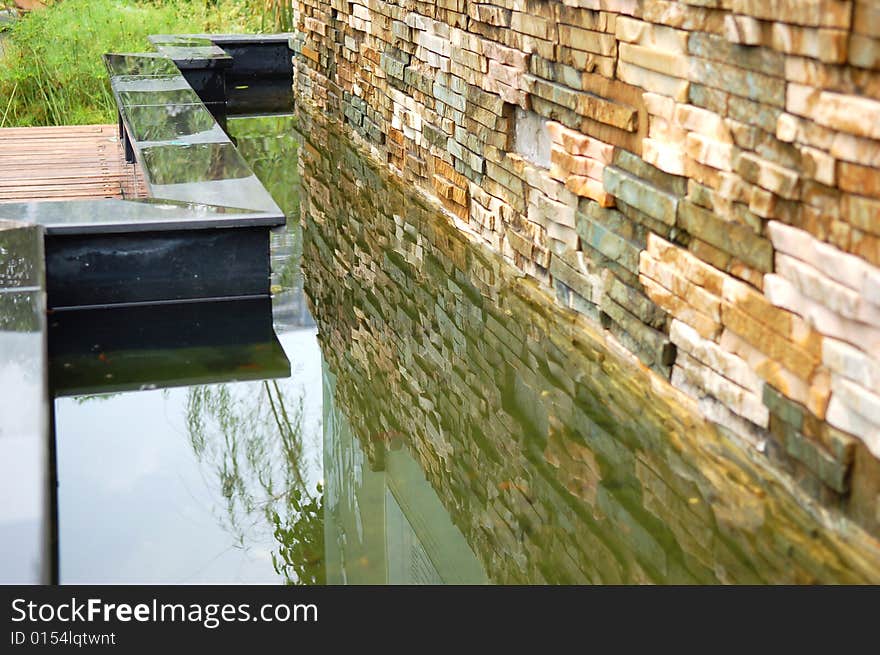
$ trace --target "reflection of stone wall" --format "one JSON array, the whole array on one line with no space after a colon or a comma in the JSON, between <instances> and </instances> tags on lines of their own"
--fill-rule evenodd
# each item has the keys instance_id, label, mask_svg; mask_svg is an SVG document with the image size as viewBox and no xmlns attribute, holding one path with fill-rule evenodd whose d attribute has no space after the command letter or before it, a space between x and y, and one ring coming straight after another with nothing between
<instances>
[{"instance_id":1,"label":"reflection of stone wall","mask_svg":"<svg viewBox=\"0 0 880 655\"><path fill-rule=\"evenodd\" d=\"M698 417L696 403L646 368L589 318L560 307L535 283L354 152L345 137L328 128L322 115L303 116L302 197L304 232L304 274L328 368L336 377L336 401L378 467L389 450L404 445L412 450L429 481L492 580L500 582L619 582L623 581L736 582L880 581L880 546L858 527L817 507L789 477L775 472L758 451ZM786 405L774 405L792 426L802 419Z\"/></svg>"},{"instance_id":2,"label":"reflection of stone wall","mask_svg":"<svg viewBox=\"0 0 880 655\"><path fill-rule=\"evenodd\" d=\"M880 482L875 472L880 442L880 173L880 9L870 0L749 0L674 2L663 0L492 1L438 0L375 3L299 0L298 36L294 39L297 97L338 118L408 182L434 196L469 229L555 293L559 302L595 320L640 360L696 400L703 415L775 454L816 497L844 508L873 531L880 525Z\"/></svg>"}]
</instances>

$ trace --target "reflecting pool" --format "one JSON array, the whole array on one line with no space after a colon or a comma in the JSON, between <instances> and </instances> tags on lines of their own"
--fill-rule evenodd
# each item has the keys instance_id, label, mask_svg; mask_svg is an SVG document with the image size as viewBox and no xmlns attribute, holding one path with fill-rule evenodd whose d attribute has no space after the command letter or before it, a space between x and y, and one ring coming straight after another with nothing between
<instances>
[{"instance_id":1,"label":"reflecting pool","mask_svg":"<svg viewBox=\"0 0 880 655\"><path fill-rule=\"evenodd\" d=\"M228 134L287 216L289 225L272 236L272 303L221 304L175 314L97 316L72 327L59 317L49 328L59 478L60 572L61 582L451 583L792 583L880 581L880 551L875 539L812 504L793 482L769 468L760 454L699 419L692 403L668 388L582 317L560 307L532 282L450 223L450 219L386 175L319 118L301 110L296 116L229 117ZM117 320L129 330L98 329Z\"/></svg>"},{"instance_id":2,"label":"reflecting pool","mask_svg":"<svg viewBox=\"0 0 880 655\"><path fill-rule=\"evenodd\" d=\"M59 477L59 567L61 583L266 583L323 581L323 517L307 510L322 503L322 382L320 349L302 291L296 174L297 139L291 116L228 119L229 133L290 220L288 229L272 234L273 301L252 300L55 314L50 321L50 347ZM308 554L309 567L290 566L285 559L295 549ZM300 516L302 527L290 529Z\"/></svg>"}]
</instances>

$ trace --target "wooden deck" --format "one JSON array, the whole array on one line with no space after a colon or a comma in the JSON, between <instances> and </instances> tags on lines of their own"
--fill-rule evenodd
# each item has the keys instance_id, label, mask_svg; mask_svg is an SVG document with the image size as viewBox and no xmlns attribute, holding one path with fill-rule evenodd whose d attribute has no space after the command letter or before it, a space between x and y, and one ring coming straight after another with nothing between
<instances>
[{"instance_id":1,"label":"wooden deck","mask_svg":"<svg viewBox=\"0 0 880 655\"><path fill-rule=\"evenodd\" d=\"M143 182L135 166L126 164L116 125L15 128L0 129L0 202L20 202L30 200L65 200L134 197L145 196Z\"/></svg>"}]
</instances>

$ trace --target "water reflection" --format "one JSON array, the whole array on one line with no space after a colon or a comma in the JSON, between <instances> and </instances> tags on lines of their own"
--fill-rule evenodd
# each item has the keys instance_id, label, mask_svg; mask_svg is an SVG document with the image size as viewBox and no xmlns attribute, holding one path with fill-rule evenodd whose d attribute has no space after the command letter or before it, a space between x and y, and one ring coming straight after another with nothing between
<instances>
[{"instance_id":1,"label":"water reflection","mask_svg":"<svg viewBox=\"0 0 880 655\"><path fill-rule=\"evenodd\" d=\"M373 472L386 471L395 452L405 449L416 462L448 517L491 581L501 583L673 583L848 582L880 580L880 548L860 529L815 507L793 482L771 471L760 456L699 419L692 404L653 377L578 315L559 308L537 287L368 163L317 117L302 114L301 130L306 139L301 160L305 275L327 368L334 381L332 397L359 446L344 447L345 438L325 432L328 572L341 561L335 579L393 579L389 573L367 567L372 558L384 556L391 567L393 513L383 502L381 485L370 480ZM430 580L442 579L436 567L424 570Z\"/></svg>"},{"instance_id":2,"label":"water reflection","mask_svg":"<svg viewBox=\"0 0 880 655\"><path fill-rule=\"evenodd\" d=\"M317 583L324 581L323 542L320 357L314 327L303 300L298 258L302 250L297 220L289 229L272 234L273 296L271 308L266 301L235 301L174 308L136 308L54 316L52 372L58 394L73 394L55 400L60 476L61 582L204 582ZM229 120L229 129L259 177L288 215L298 209L297 190L291 179L273 172L296 167L296 136L288 129L290 118Z\"/></svg>"},{"instance_id":3,"label":"water reflection","mask_svg":"<svg viewBox=\"0 0 880 655\"><path fill-rule=\"evenodd\" d=\"M48 403L45 346L45 314L42 234L32 226L19 226L0 220L0 391L0 498L4 499L0 507L0 582L8 584L39 584L49 578L48 555L50 537L47 518L50 511L49 484L44 474L49 469Z\"/></svg>"},{"instance_id":4,"label":"water reflection","mask_svg":"<svg viewBox=\"0 0 880 655\"><path fill-rule=\"evenodd\" d=\"M381 442L381 446L366 450L354 433L346 413L336 403L336 378L325 366L323 374L324 390L324 464L327 480L325 515L326 567L327 582L334 584L481 584L487 581L485 571L416 461L396 433L370 435L373 444Z\"/></svg>"},{"instance_id":5,"label":"water reflection","mask_svg":"<svg viewBox=\"0 0 880 655\"><path fill-rule=\"evenodd\" d=\"M285 380L230 383L56 399L56 412L60 486L61 581L103 583L276 583L284 579L272 563L283 546L275 539L275 516L288 516L291 499L318 486L322 473L318 459L320 410L309 391L319 384L319 360L311 354L314 334L304 331L279 337L289 353L297 353L292 377Z\"/></svg>"},{"instance_id":6,"label":"water reflection","mask_svg":"<svg viewBox=\"0 0 880 655\"><path fill-rule=\"evenodd\" d=\"M49 323L50 345L50 375L55 396L118 392L160 387L186 386L231 380L244 380L289 377L290 365L273 329L271 300L267 297L204 302L107 308L53 313Z\"/></svg>"},{"instance_id":7,"label":"water reflection","mask_svg":"<svg viewBox=\"0 0 880 655\"><path fill-rule=\"evenodd\" d=\"M130 391L141 379L111 389L112 382L90 384L113 366L81 340L71 368L88 368L87 383L69 384L76 396L56 399L61 499L62 581L103 582L471 583L880 581L880 553L875 542L845 521L834 521L810 503L790 481L769 471L757 455L700 421L687 401L663 387L580 317L562 310L495 255L472 243L437 212L382 175L328 128L304 114L297 117L229 118L228 129L245 159L288 216L303 216L272 235L272 325L291 367L290 378L244 368L259 355L228 327L217 326L228 342L209 344L206 351L164 348L168 376L146 376L169 386L183 381L191 386ZM306 140L298 169L296 137ZM303 297L304 286L315 312L316 326ZM185 321L168 330L186 335ZM198 362L210 351L210 367Z\"/></svg>"}]
</instances>

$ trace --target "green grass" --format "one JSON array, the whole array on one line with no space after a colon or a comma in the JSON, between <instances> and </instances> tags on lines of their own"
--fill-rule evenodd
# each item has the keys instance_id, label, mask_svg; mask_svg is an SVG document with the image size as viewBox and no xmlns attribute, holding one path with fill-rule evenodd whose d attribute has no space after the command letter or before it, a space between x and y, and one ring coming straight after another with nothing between
<instances>
[{"instance_id":1,"label":"green grass","mask_svg":"<svg viewBox=\"0 0 880 655\"><path fill-rule=\"evenodd\" d=\"M135 52L152 50L147 39L150 34L209 32L257 32L265 24L265 0L66 0L53 3L45 10L34 12L16 22L6 34L0 59L0 127L107 123L115 121L115 107L101 55L107 52Z\"/></svg>"}]
</instances>

